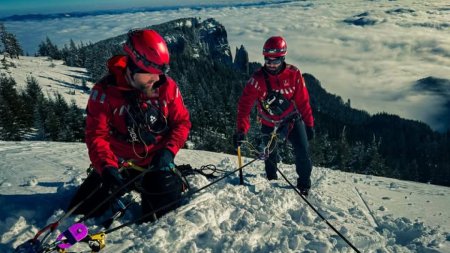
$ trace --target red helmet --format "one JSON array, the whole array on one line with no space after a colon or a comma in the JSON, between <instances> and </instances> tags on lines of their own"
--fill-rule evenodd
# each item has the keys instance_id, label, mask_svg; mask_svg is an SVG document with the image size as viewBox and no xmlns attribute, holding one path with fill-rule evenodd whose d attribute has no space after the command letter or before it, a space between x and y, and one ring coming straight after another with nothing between
<instances>
[{"instance_id":1,"label":"red helmet","mask_svg":"<svg viewBox=\"0 0 450 253\"><path fill-rule=\"evenodd\" d=\"M263 47L263 53L264 57L274 57L272 58L282 57L286 55L287 53L287 45L285 40L280 36L273 36L268 39L265 43Z\"/></svg>"},{"instance_id":2,"label":"red helmet","mask_svg":"<svg viewBox=\"0 0 450 253\"><path fill-rule=\"evenodd\" d=\"M128 38L126 42L123 46L124 50L136 66L149 73L156 74L166 74L169 69L169 52L165 40L156 31L147 29L143 29L139 30L130 30L128 33Z\"/></svg>"}]
</instances>

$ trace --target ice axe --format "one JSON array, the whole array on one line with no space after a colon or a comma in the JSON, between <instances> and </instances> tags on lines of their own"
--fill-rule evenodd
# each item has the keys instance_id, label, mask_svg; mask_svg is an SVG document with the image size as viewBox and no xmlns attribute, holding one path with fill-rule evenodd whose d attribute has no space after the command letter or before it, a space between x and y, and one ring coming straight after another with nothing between
<instances>
[{"instance_id":1,"label":"ice axe","mask_svg":"<svg viewBox=\"0 0 450 253\"><path fill-rule=\"evenodd\" d=\"M238 165L240 169L239 168L239 173L240 185L244 185L244 180L243 175L242 164L241 149L239 145L237 148L238 161Z\"/></svg>"}]
</instances>

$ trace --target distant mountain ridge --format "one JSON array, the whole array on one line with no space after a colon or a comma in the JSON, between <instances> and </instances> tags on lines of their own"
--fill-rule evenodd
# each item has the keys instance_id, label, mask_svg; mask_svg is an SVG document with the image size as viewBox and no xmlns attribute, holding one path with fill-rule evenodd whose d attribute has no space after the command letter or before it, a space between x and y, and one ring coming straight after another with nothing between
<instances>
[{"instance_id":1,"label":"distant mountain ridge","mask_svg":"<svg viewBox=\"0 0 450 253\"><path fill-rule=\"evenodd\" d=\"M432 92L438 95L447 96L445 97L450 97L450 79L438 78L439 77L428 76L430 77L423 78L417 81L414 86L413 89L417 90L418 91L425 91Z\"/></svg>"},{"instance_id":2,"label":"distant mountain ridge","mask_svg":"<svg viewBox=\"0 0 450 253\"><path fill-rule=\"evenodd\" d=\"M226 4L228 3L220 4L213 4L191 5L158 6L151 7L129 8L125 9L109 10L86 11L68 12L61 13L39 14L35 14L13 15L0 18L0 21L40 21L52 19L73 18L79 18L89 16L112 15L143 12L149 12L173 10L178 10L184 8L198 9L211 8L236 7L254 7L270 5L277 4L284 4L292 2L296 2L296 0L290 0L280 1L269 0L263 1L246 3L242 3Z\"/></svg>"},{"instance_id":3,"label":"distant mountain ridge","mask_svg":"<svg viewBox=\"0 0 450 253\"><path fill-rule=\"evenodd\" d=\"M430 120L435 122L435 125L441 126L440 128L445 130L450 128L450 79L440 78L432 76L428 76L419 80L415 82L412 88L413 92L428 93L439 96L443 101L443 107L430 116Z\"/></svg>"}]
</instances>

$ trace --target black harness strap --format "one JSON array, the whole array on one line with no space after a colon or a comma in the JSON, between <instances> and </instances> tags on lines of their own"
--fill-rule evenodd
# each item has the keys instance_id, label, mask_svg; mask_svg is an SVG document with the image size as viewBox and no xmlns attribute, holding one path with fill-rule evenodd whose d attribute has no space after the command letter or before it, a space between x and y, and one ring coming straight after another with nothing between
<instances>
[{"instance_id":1,"label":"black harness strap","mask_svg":"<svg viewBox=\"0 0 450 253\"><path fill-rule=\"evenodd\" d=\"M262 71L264 76L267 92L268 93L273 92L273 90L270 84L269 76L268 75L265 69L262 69Z\"/></svg>"},{"instance_id":2,"label":"black harness strap","mask_svg":"<svg viewBox=\"0 0 450 253\"><path fill-rule=\"evenodd\" d=\"M274 91L271 86L268 74L265 70L266 69L262 69L265 81L267 94L265 98L264 99L259 101L262 109L270 115L280 115L286 111L292 103L291 100L286 99L283 95L279 92Z\"/></svg>"}]
</instances>

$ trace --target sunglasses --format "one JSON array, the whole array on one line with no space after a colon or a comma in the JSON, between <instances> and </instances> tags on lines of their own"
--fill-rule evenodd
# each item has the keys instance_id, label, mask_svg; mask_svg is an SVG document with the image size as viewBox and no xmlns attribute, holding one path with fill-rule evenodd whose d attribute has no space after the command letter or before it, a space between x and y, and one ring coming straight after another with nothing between
<instances>
[{"instance_id":1,"label":"sunglasses","mask_svg":"<svg viewBox=\"0 0 450 253\"><path fill-rule=\"evenodd\" d=\"M273 58L266 57L264 58L265 64L270 64L275 65L282 64L280 63L284 62L284 57L281 57Z\"/></svg>"},{"instance_id":2,"label":"sunglasses","mask_svg":"<svg viewBox=\"0 0 450 253\"><path fill-rule=\"evenodd\" d=\"M170 68L168 64L159 65L155 63L150 61L142 55L137 51L136 50L133 44L132 38L134 35L143 31L143 29L134 29L136 30L131 30L127 33L128 37L127 43L128 45L135 57L136 61L142 61L143 65L147 67L151 67L156 69L160 71L164 74L166 74L169 72ZM142 70L137 73L149 73L147 72Z\"/></svg>"},{"instance_id":3,"label":"sunglasses","mask_svg":"<svg viewBox=\"0 0 450 253\"><path fill-rule=\"evenodd\" d=\"M274 49L276 48L264 48L263 51L263 53L279 53L286 52L286 48Z\"/></svg>"}]
</instances>

